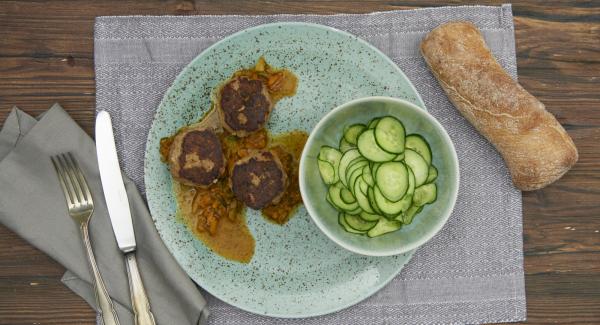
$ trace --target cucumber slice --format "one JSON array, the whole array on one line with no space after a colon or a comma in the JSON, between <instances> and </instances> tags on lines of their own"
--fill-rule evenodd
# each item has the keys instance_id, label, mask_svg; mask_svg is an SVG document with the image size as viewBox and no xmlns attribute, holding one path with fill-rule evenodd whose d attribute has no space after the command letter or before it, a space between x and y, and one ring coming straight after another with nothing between
<instances>
[{"instance_id":1,"label":"cucumber slice","mask_svg":"<svg viewBox=\"0 0 600 325\"><path fill-rule=\"evenodd\" d=\"M402 199L396 203L397 207L395 208L401 209L402 213L408 210L412 203L415 187L415 180L414 175L410 169L411 168L407 168L408 172L409 181L409 185L406 193ZM396 219L402 221L401 217L403 216L400 213Z\"/></svg>"},{"instance_id":2,"label":"cucumber slice","mask_svg":"<svg viewBox=\"0 0 600 325\"><path fill-rule=\"evenodd\" d=\"M343 153L351 149L356 147L356 146L349 143L342 137L340 141L339 148L339 150Z\"/></svg>"},{"instance_id":3,"label":"cucumber slice","mask_svg":"<svg viewBox=\"0 0 600 325\"><path fill-rule=\"evenodd\" d=\"M347 214L343 217L345 217L346 224L353 229L357 230L362 232L367 231L374 227L378 222L376 221L366 221L361 218L361 217L354 215L349 215Z\"/></svg>"},{"instance_id":4,"label":"cucumber slice","mask_svg":"<svg viewBox=\"0 0 600 325\"><path fill-rule=\"evenodd\" d=\"M428 143L421 135L415 134L407 135L405 143L406 148L411 149L418 153L424 158L428 165L430 165L432 161L432 154L431 149Z\"/></svg>"},{"instance_id":5,"label":"cucumber slice","mask_svg":"<svg viewBox=\"0 0 600 325\"><path fill-rule=\"evenodd\" d=\"M347 211L344 213L351 215L359 215L362 211L362 210L360 207L356 207L358 208L348 211Z\"/></svg>"},{"instance_id":6,"label":"cucumber slice","mask_svg":"<svg viewBox=\"0 0 600 325\"><path fill-rule=\"evenodd\" d=\"M363 180L370 186L374 186L375 185L373 176L371 171L370 166L366 165L368 166L363 167L363 171L362 176Z\"/></svg>"},{"instance_id":7,"label":"cucumber slice","mask_svg":"<svg viewBox=\"0 0 600 325\"><path fill-rule=\"evenodd\" d=\"M402 218L402 222L407 225L411 223L416 215L420 212L422 211L423 207L415 206L417 205L412 205L404 214L400 215Z\"/></svg>"},{"instance_id":8,"label":"cucumber slice","mask_svg":"<svg viewBox=\"0 0 600 325\"><path fill-rule=\"evenodd\" d=\"M355 202L356 202L356 200L352 193L346 188L342 188L340 192L340 196L342 200L346 203L351 204Z\"/></svg>"},{"instance_id":9,"label":"cucumber slice","mask_svg":"<svg viewBox=\"0 0 600 325\"><path fill-rule=\"evenodd\" d=\"M337 181L335 178L336 174L335 170L332 165L328 162L320 160L317 160L319 172L325 184L332 184L336 182Z\"/></svg>"},{"instance_id":10,"label":"cucumber slice","mask_svg":"<svg viewBox=\"0 0 600 325\"><path fill-rule=\"evenodd\" d=\"M378 123L381 118L377 117L379 118L373 118L369 123L367 126L368 129L374 129Z\"/></svg>"},{"instance_id":11,"label":"cucumber slice","mask_svg":"<svg viewBox=\"0 0 600 325\"><path fill-rule=\"evenodd\" d=\"M358 168L360 169L356 169L349 178L348 183L348 184L352 184L350 187L354 194L355 188L354 186L358 178L361 178L362 172L362 168Z\"/></svg>"},{"instance_id":12,"label":"cucumber slice","mask_svg":"<svg viewBox=\"0 0 600 325\"><path fill-rule=\"evenodd\" d=\"M351 188L354 184L351 180L351 178L357 170L359 175L362 174L362 168L369 163L361 157L356 159L349 165L349 166L346 170L346 183L349 188Z\"/></svg>"},{"instance_id":13,"label":"cucumber slice","mask_svg":"<svg viewBox=\"0 0 600 325\"><path fill-rule=\"evenodd\" d=\"M415 187L418 187L425 183L428 176L429 171L429 167L427 163L422 156L421 156L416 152L410 149L405 149L405 158L404 160L407 166L410 167L414 174L415 178Z\"/></svg>"},{"instance_id":14,"label":"cucumber slice","mask_svg":"<svg viewBox=\"0 0 600 325\"><path fill-rule=\"evenodd\" d=\"M346 185L346 170L349 164L355 159L361 157L360 152L356 149L350 149L343 154L339 164L339 178L341 182L345 185Z\"/></svg>"},{"instance_id":15,"label":"cucumber slice","mask_svg":"<svg viewBox=\"0 0 600 325\"><path fill-rule=\"evenodd\" d=\"M437 178L438 174L438 171L436 167L432 165L429 167L429 171L428 176L425 182L426 183L430 183L434 182Z\"/></svg>"},{"instance_id":16,"label":"cucumber slice","mask_svg":"<svg viewBox=\"0 0 600 325\"><path fill-rule=\"evenodd\" d=\"M347 232L357 234L363 234L367 232L365 231L359 231L354 229L347 224L344 213L340 212L338 215L338 222Z\"/></svg>"},{"instance_id":17,"label":"cucumber slice","mask_svg":"<svg viewBox=\"0 0 600 325\"><path fill-rule=\"evenodd\" d=\"M369 200L371 206L376 213L377 214L382 215L384 214L379 208L376 201L375 202L374 191L374 187L369 187L367 192L367 196Z\"/></svg>"},{"instance_id":18,"label":"cucumber slice","mask_svg":"<svg viewBox=\"0 0 600 325\"><path fill-rule=\"evenodd\" d=\"M358 138L357 145L359 151L362 156L371 161L378 162L384 162L393 160L396 156L396 155L385 151L376 143L375 138L375 132L373 129L369 129L360 134Z\"/></svg>"},{"instance_id":19,"label":"cucumber slice","mask_svg":"<svg viewBox=\"0 0 600 325\"><path fill-rule=\"evenodd\" d=\"M364 188L368 191L368 185L361 179L363 178L357 178L355 183L354 190L356 200L360 208L365 212L372 214L376 213L375 212L372 208L369 202L367 195L363 192L362 188Z\"/></svg>"},{"instance_id":20,"label":"cucumber slice","mask_svg":"<svg viewBox=\"0 0 600 325\"><path fill-rule=\"evenodd\" d=\"M355 210L359 207L357 202L348 203L342 200L341 193L345 187L339 182L330 186L328 192L329 197L332 204L335 207L339 210L347 211L351 211Z\"/></svg>"},{"instance_id":21,"label":"cucumber slice","mask_svg":"<svg viewBox=\"0 0 600 325\"><path fill-rule=\"evenodd\" d=\"M367 237L375 237L379 236L398 230L402 227L402 222L395 220L389 220L385 218L381 218L374 227L370 229L367 233Z\"/></svg>"},{"instance_id":22,"label":"cucumber slice","mask_svg":"<svg viewBox=\"0 0 600 325\"><path fill-rule=\"evenodd\" d=\"M364 211L360 213L360 216L361 218L366 221L376 221L378 220L383 217L381 215L368 213Z\"/></svg>"},{"instance_id":23,"label":"cucumber slice","mask_svg":"<svg viewBox=\"0 0 600 325\"><path fill-rule=\"evenodd\" d=\"M395 216L402 212L402 211L407 209L410 205L410 200L407 204L404 200L402 200L395 202L388 200L381 192L379 188L376 185L373 190L374 194L374 200L379 209L387 216Z\"/></svg>"},{"instance_id":24,"label":"cucumber slice","mask_svg":"<svg viewBox=\"0 0 600 325\"><path fill-rule=\"evenodd\" d=\"M434 202L437 198L437 186L433 183L429 183L431 184L426 184L416 188L413 197L413 204L417 206L422 206Z\"/></svg>"},{"instance_id":25,"label":"cucumber slice","mask_svg":"<svg viewBox=\"0 0 600 325\"><path fill-rule=\"evenodd\" d=\"M402 154L398 154L393 160L394 161L403 161L405 157L404 153L400 153Z\"/></svg>"},{"instance_id":26,"label":"cucumber slice","mask_svg":"<svg viewBox=\"0 0 600 325\"><path fill-rule=\"evenodd\" d=\"M377 171L381 165L381 163L373 163L373 166L371 168L372 172L372 176L375 181Z\"/></svg>"},{"instance_id":27,"label":"cucumber slice","mask_svg":"<svg viewBox=\"0 0 600 325\"><path fill-rule=\"evenodd\" d=\"M329 162L333 167L337 169L339 166L339 162L342 156L342 153L338 150L332 147L328 146L321 146L319 154L318 159L324 161Z\"/></svg>"},{"instance_id":28,"label":"cucumber slice","mask_svg":"<svg viewBox=\"0 0 600 325\"><path fill-rule=\"evenodd\" d=\"M344 134L344 139L350 144L356 145L358 136L366 129L366 126L362 124L353 124L345 129Z\"/></svg>"},{"instance_id":29,"label":"cucumber slice","mask_svg":"<svg viewBox=\"0 0 600 325\"><path fill-rule=\"evenodd\" d=\"M342 156L342 152L332 147L328 146L322 146L319 153L318 159L329 163L333 166L334 172L334 179L332 183L338 182L339 178L339 163Z\"/></svg>"},{"instance_id":30,"label":"cucumber slice","mask_svg":"<svg viewBox=\"0 0 600 325\"><path fill-rule=\"evenodd\" d=\"M362 177L359 177L355 182L355 187L354 185L355 191L359 191L366 195L367 195L368 190L369 186L364 180Z\"/></svg>"},{"instance_id":31,"label":"cucumber slice","mask_svg":"<svg viewBox=\"0 0 600 325\"><path fill-rule=\"evenodd\" d=\"M400 200L405 195L408 188L409 182L408 172L406 166L400 162L385 162L378 168L375 179L376 186L389 201L395 202ZM383 123L383 121L379 123Z\"/></svg>"},{"instance_id":32,"label":"cucumber slice","mask_svg":"<svg viewBox=\"0 0 600 325\"><path fill-rule=\"evenodd\" d=\"M397 119L391 116L387 116L380 119L374 130L375 139L378 145L384 150L390 153L400 154L405 150L405 130L403 124Z\"/></svg>"}]
</instances>

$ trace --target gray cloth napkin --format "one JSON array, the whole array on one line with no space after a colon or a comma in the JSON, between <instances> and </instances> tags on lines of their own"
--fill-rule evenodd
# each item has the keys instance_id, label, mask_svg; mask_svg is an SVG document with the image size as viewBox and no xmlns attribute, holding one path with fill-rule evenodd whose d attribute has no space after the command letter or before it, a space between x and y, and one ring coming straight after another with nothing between
<instances>
[{"instance_id":1,"label":"gray cloth napkin","mask_svg":"<svg viewBox=\"0 0 600 325\"><path fill-rule=\"evenodd\" d=\"M146 138L155 111L163 95L181 69L206 48L226 36L248 27L276 21L302 21L324 24L355 34L382 50L405 72L423 98L429 110L446 128L455 144L459 156L461 173L459 196L453 213L444 229L428 243L417 251L412 260L392 282L373 296L352 307L334 314L302 320L288 320L269 318L251 314L224 303L206 293L212 324L361 324L474 323L523 321L526 314L523 265L521 193L513 187L505 164L497 152L454 108L428 69L418 50L420 41L427 32L442 23L454 20L468 20L479 26L494 54L511 75L516 78L516 62L512 14L510 4L499 7L469 6L435 8L352 15L196 16L156 16L98 17L95 27L96 108L111 111L116 129L117 143L125 172L143 192L143 163Z\"/></svg>"},{"instance_id":2,"label":"gray cloth napkin","mask_svg":"<svg viewBox=\"0 0 600 325\"><path fill-rule=\"evenodd\" d=\"M90 223L90 235L97 262L108 291L113 300L121 325L134 325L133 321L125 263L116 243L104 201L98 169L94 142L66 113L59 105L56 104L37 120L15 107L8 117L0 133L0 222L54 259L68 270L62 278L63 283L86 300L92 307L96 306L90 274L78 226L68 215L65 199L49 156L70 150L79 162L91 189L94 201L95 210ZM205 324L208 315L205 309L205 301L194 284L178 265L161 241L142 198L132 182L125 176L125 183L132 211L133 221L138 246L137 257L141 273L158 325L173 325Z\"/></svg>"}]
</instances>

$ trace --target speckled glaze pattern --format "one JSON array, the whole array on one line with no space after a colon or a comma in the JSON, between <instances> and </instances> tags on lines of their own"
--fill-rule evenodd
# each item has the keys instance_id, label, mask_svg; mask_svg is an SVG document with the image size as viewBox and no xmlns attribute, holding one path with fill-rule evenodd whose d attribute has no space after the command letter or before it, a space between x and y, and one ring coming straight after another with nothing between
<instances>
[{"instance_id":1,"label":"speckled glaze pattern","mask_svg":"<svg viewBox=\"0 0 600 325\"><path fill-rule=\"evenodd\" d=\"M248 209L247 218L249 227L256 240L255 255L249 264L231 262L209 251L176 217L176 205L172 190L172 181L167 168L160 160L158 148L160 139L173 133L182 126L198 120L210 107L210 95L214 88L238 69L252 66L262 54L270 65L291 69L300 79L296 96L281 100L277 105L267 126L270 131L276 133L299 129L309 132L326 113L337 106L352 99L378 95L402 98L424 108L423 102L412 85L396 65L383 54L365 42L352 35L324 26L301 23L277 23L260 26L239 32L217 43L200 54L180 74L166 93L157 111L147 141L144 167L147 201L158 231L167 247L191 278L203 288L221 300L248 311L264 315L295 318L321 315L348 307L371 295L391 280L411 257L413 252L387 257L369 257L356 254L341 248L326 237L311 220L305 209L302 205L286 225L280 226L265 221L259 212Z\"/></svg>"}]
</instances>

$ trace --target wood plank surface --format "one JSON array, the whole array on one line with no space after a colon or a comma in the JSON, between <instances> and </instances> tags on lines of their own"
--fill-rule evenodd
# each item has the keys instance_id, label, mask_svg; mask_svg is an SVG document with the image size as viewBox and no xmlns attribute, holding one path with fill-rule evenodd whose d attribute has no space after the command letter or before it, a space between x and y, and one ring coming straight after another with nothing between
<instances>
[{"instance_id":1,"label":"wood plank surface","mask_svg":"<svg viewBox=\"0 0 600 325\"><path fill-rule=\"evenodd\" d=\"M576 143L580 154L580 160L569 173L555 184L539 191L524 193L524 242L528 319L527 324L600 324L600 1L554 1L520 1L513 4L517 47L519 79L523 86L540 99L565 127ZM73 1L0 1L0 126L14 104L34 115L42 112L55 102L59 102L86 131L92 133L95 99L93 59L93 17L104 15L151 14L156 15L309 13L364 12L464 4L501 4L503 1L344 1L340 0L278 1ZM64 268L0 225L0 325L43 324L94 324L95 314L86 303L59 283Z\"/></svg>"}]
</instances>

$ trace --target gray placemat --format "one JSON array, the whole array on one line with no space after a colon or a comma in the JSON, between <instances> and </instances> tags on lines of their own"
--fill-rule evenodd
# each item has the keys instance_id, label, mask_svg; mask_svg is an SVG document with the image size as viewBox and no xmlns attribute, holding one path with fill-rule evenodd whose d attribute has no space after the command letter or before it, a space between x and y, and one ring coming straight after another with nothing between
<instances>
[{"instance_id":1,"label":"gray placemat","mask_svg":"<svg viewBox=\"0 0 600 325\"><path fill-rule=\"evenodd\" d=\"M248 27L276 21L304 21L328 25L354 34L366 40L384 52L404 71L422 96L430 112L444 125L455 144L460 161L461 183L456 208L442 231L418 251L399 276L378 293L355 306L334 314L302 320L289 320L269 318L251 314L224 303L205 292L210 307L212 324L372 324L465 323L507 322L524 320L526 315L523 264L521 192L513 187L504 162L496 151L459 113L451 104L419 54L418 45L427 32L442 23L454 20L470 20L481 29L491 49L504 68L516 79L516 63L513 20L510 4L499 7L470 6L435 8L352 15L196 16L137 16L97 18L95 28L96 105L98 110L108 110L112 115L122 167L143 193L143 163L146 138L154 113L163 95L181 69L205 48L226 36Z\"/></svg>"}]
</instances>

